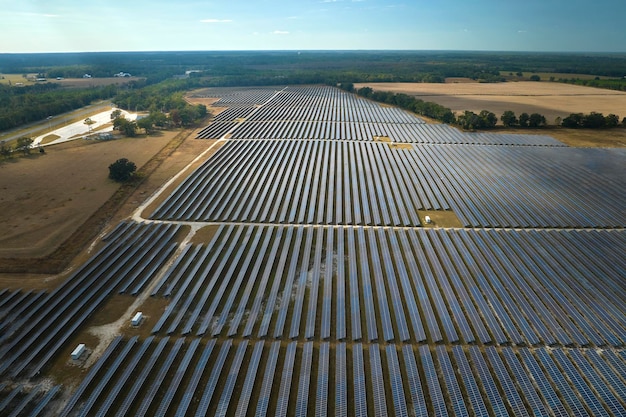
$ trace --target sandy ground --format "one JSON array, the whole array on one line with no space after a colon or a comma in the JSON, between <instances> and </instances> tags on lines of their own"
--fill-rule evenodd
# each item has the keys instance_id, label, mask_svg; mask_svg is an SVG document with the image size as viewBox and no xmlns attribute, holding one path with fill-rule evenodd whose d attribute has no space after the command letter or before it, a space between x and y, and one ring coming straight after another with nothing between
<instances>
[{"instance_id":1,"label":"sandy ground","mask_svg":"<svg viewBox=\"0 0 626 417\"><path fill-rule=\"evenodd\" d=\"M550 125L558 117L566 117L572 113L588 113L592 111L600 112L606 115L612 113L617 114L621 118L626 116L626 92L549 82L525 82L492 83L369 83L355 84L356 88L368 86L376 90L407 94L415 96L425 101L435 102L450 108L455 112L489 110L499 117L505 110L512 110L518 115L523 112L531 113L536 112L544 115Z\"/></svg>"},{"instance_id":2,"label":"sandy ground","mask_svg":"<svg viewBox=\"0 0 626 417\"><path fill-rule=\"evenodd\" d=\"M83 139L85 135L91 132L113 132L113 127L111 120L111 113L116 109L111 107L111 110L101 112L89 117L93 123L88 125L83 121L75 122L39 136L33 139L33 146L41 145L44 146L56 144L78 139ZM121 110L121 116L129 120L137 120L137 115ZM53 140L49 142L43 140L51 135L57 137Z\"/></svg>"}]
</instances>

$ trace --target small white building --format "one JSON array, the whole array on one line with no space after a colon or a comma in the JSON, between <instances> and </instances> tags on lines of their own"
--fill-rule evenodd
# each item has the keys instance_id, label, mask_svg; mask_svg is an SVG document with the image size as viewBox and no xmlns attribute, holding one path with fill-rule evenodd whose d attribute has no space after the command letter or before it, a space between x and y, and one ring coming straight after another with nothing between
<instances>
[{"instance_id":1,"label":"small white building","mask_svg":"<svg viewBox=\"0 0 626 417\"><path fill-rule=\"evenodd\" d=\"M142 312L137 312L134 316L131 321L131 325L134 327L135 327L139 326L143 318L143 316Z\"/></svg>"},{"instance_id":2,"label":"small white building","mask_svg":"<svg viewBox=\"0 0 626 417\"><path fill-rule=\"evenodd\" d=\"M427 224L431 224L432 222L431 217L427 215L424 219L425 219L425 223Z\"/></svg>"},{"instance_id":3,"label":"small white building","mask_svg":"<svg viewBox=\"0 0 626 417\"><path fill-rule=\"evenodd\" d=\"M72 360L76 360L80 359L80 358L84 352L85 352L86 348L85 344L82 344L82 343L78 345L71 354L71 356Z\"/></svg>"}]
</instances>

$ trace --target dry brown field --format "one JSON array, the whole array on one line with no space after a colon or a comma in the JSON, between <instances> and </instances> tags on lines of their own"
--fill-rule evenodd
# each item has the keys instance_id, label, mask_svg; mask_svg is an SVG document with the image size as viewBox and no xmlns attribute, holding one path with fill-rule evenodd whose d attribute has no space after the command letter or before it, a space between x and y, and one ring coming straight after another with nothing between
<instances>
[{"instance_id":1,"label":"dry brown field","mask_svg":"<svg viewBox=\"0 0 626 417\"><path fill-rule=\"evenodd\" d=\"M469 83L465 82L437 83L366 83L354 84L357 89L368 85L375 90L409 94L425 101L435 102L449 108L458 113L468 110L478 113L482 110L489 110L499 117L505 110L512 110L518 115L523 112L531 113L536 112L545 116L549 124L553 124L557 117L565 118L572 113L589 113L593 111L600 112L606 115L612 113L617 114L622 118L626 116L626 92L549 82L522 82L490 83Z\"/></svg>"},{"instance_id":2,"label":"dry brown field","mask_svg":"<svg viewBox=\"0 0 626 417\"><path fill-rule=\"evenodd\" d=\"M44 256L60 244L97 209L114 194L119 185L108 179L108 165L120 158L127 158L140 167L169 142L176 132L168 132L160 136L137 138L127 138L103 142L80 140L46 148L46 154L27 157L18 157L0 163L0 251L0 257L35 257Z\"/></svg>"}]
</instances>

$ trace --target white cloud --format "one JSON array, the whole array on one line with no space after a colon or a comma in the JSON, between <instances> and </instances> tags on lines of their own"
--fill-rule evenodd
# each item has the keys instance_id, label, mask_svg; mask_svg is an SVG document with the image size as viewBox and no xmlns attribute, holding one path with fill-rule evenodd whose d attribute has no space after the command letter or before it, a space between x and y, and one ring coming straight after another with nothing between
<instances>
[{"instance_id":1,"label":"white cloud","mask_svg":"<svg viewBox=\"0 0 626 417\"><path fill-rule=\"evenodd\" d=\"M294 20L301 18L298 16L290 16L288 17L287 18L287 19Z\"/></svg>"},{"instance_id":2,"label":"white cloud","mask_svg":"<svg viewBox=\"0 0 626 417\"><path fill-rule=\"evenodd\" d=\"M287 35L290 33L287 31L276 30L272 32L272 34L277 35Z\"/></svg>"},{"instance_id":3,"label":"white cloud","mask_svg":"<svg viewBox=\"0 0 626 417\"><path fill-rule=\"evenodd\" d=\"M204 23L230 23L234 21L230 19L229 19L204 19L199 22Z\"/></svg>"}]
</instances>

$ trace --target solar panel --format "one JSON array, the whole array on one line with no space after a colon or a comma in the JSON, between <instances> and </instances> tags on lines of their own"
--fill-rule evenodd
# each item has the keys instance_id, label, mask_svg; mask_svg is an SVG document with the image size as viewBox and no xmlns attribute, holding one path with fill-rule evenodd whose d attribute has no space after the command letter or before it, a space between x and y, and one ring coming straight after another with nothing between
<instances>
[{"instance_id":1,"label":"solar panel","mask_svg":"<svg viewBox=\"0 0 626 417\"><path fill-rule=\"evenodd\" d=\"M495 415L507 415L508 412L501 396L489 370L488 366L483 357L478 347L474 346L469 347L470 358L475 370L476 380L481 382L489 403Z\"/></svg>"},{"instance_id":2,"label":"solar panel","mask_svg":"<svg viewBox=\"0 0 626 417\"><path fill-rule=\"evenodd\" d=\"M424 417L428 416L428 412L426 403L415 358L413 351L410 345L403 345L402 348L405 367L407 377L407 383L409 387L414 414L418 417Z\"/></svg>"},{"instance_id":3,"label":"solar panel","mask_svg":"<svg viewBox=\"0 0 626 417\"><path fill-rule=\"evenodd\" d=\"M347 417L348 411L347 397L348 393L347 366L346 344L342 342L337 344L335 350L335 415L338 417Z\"/></svg>"},{"instance_id":4,"label":"solar panel","mask_svg":"<svg viewBox=\"0 0 626 417\"><path fill-rule=\"evenodd\" d=\"M139 337L135 336L129 340L115 359L110 365L106 373L99 379L99 383L91 392L89 397L78 413L78 416L85 416L89 414L96 401L99 399L100 395L111 380L118 369L137 341Z\"/></svg>"},{"instance_id":5,"label":"solar panel","mask_svg":"<svg viewBox=\"0 0 626 417\"><path fill-rule=\"evenodd\" d=\"M454 415L467 415L468 413L461 391L456 378L455 372L447 352L446 347L442 345L438 345L435 350L440 367L444 382L448 392L449 401L450 401Z\"/></svg>"},{"instance_id":6,"label":"solar panel","mask_svg":"<svg viewBox=\"0 0 626 417\"><path fill-rule=\"evenodd\" d=\"M330 349L328 341L320 344L319 351L318 372L316 395L315 415L320 417L322 416L326 416L328 412L328 396L329 374L329 363ZM345 367L343 373L345 374Z\"/></svg>"},{"instance_id":7,"label":"solar panel","mask_svg":"<svg viewBox=\"0 0 626 417\"><path fill-rule=\"evenodd\" d=\"M213 366L211 374L206 384L195 414L197 417L206 416L223 367L229 352L230 348L232 345L232 339L228 339L223 344L220 350L217 360Z\"/></svg>"},{"instance_id":8,"label":"solar panel","mask_svg":"<svg viewBox=\"0 0 626 417\"><path fill-rule=\"evenodd\" d=\"M181 382L186 373L190 363L199 344L200 339L194 339L189 345L186 352L173 377L168 382L168 389L163 397L155 415L158 416L164 416L169 408L174 397L179 388Z\"/></svg>"},{"instance_id":9,"label":"solar panel","mask_svg":"<svg viewBox=\"0 0 626 417\"><path fill-rule=\"evenodd\" d=\"M403 378L401 372L395 345L386 345L386 355L391 386L392 396L394 407L395 416L409 416L406 401L404 393L403 382Z\"/></svg>"},{"instance_id":10,"label":"solar panel","mask_svg":"<svg viewBox=\"0 0 626 417\"><path fill-rule=\"evenodd\" d=\"M248 343L248 340L245 340L240 343L223 387L222 394L218 403L215 415L221 417L225 416L229 407L234 388L239 375L239 371L245 355Z\"/></svg>"},{"instance_id":11,"label":"solar panel","mask_svg":"<svg viewBox=\"0 0 626 417\"><path fill-rule=\"evenodd\" d=\"M548 379L544 373L528 348L522 348L519 351L525 366L540 392L546 404L554 415L565 417L570 415L567 410L552 387Z\"/></svg>"},{"instance_id":12,"label":"solar panel","mask_svg":"<svg viewBox=\"0 0 626 417\"><path fill-rule=\"evenodd\" d=\"M387 416L387 412L385 395L384 378L380 355L380 349L378 344L372 344L369 346L370 364L370 372L374 403L374 411L376 416Z\"/></svg>"},{"instance_id":13,"label":"solar panel","mask_svg":"<svg viewBox=\"0 0 626 417\"><path fill-rule=\"evenodd\" d=\"M475 380L471 369L462 347L457 345L452 347L452 352L453 352L457 368L463 382L469 403L475 415L481 417L486 417L490 415L484 402L479 388Z\"/></svg>"},{"instance_id":14,"label":"solar panel","mask_svg":"<svg viewBox=\"0 0 626 417\"><path fill-rule=\"evenodd\" d=\"M574 391L567 382L565 375L556 365L546 350L544 348L535 350L535 354L545 369L561 397L567 404L571 411L576 415L589 415L583 405Z\"/></svg>"},{"instance_id":15,"label":"solar panel","mask_svg":"<svg viewBox=\"0 0 626 417\"><path fill-rule=\"evenodd\" d=\"M435 416L448 416L445 403L446 402L440 386L435 365L433 361L429 347L426 345L419 346L419 353L423 370L426 378L426 384L429 390L430 400L433 410Z\"/></svg>"},{"instance_id":16,"label":"solar panel","mask_svg":"<svg viewBox=\"0 0 626 417\"><path fill-rule=\"evenodd\" d=\"M258 417L263 417L266 415L269 404L271 392L274 381L274 377L277 360L279 355L280 341L276 341L272 343L268 357L265 363L265 368L263 380L261 387L255 416Z\"/></svg>"},{"instance_id":17,"label":"solar panel","mask_svg":"<svg viewBox=\"0 0 626 417\"><path fill-rule=\"evenodd\" d=\"M238 405L235 414L238 417L246 415L257 371L263 349L264 341L260 341L255 344L254 350L250 359L246 378L242 387Z\"/></svg>"},{"instance_id":18,"label":"solar panel","mask_svg":"<svg viewBox=\"0 0 626 417\"><path fill-rule=\"evenodd\" d=\"M42 398L31 412L29 417L36 417L40 415L44 411L46 407L55 397L61 389L61 385L56 385L50 389L46 395Z\"/></svg>"},{"instance_id":19,"label":"solar panel","mask_svg":"<svg viewBox=\"0 0 626 417\"><path fill-rule=\"evenodd\" d=\"M360 417L366 417L367 415L366 383L365 379L363 355L363 349L362 344L358 343L353 345L352 349L353 367L353 373L354 403L354 415Z\"/></svg>"},{"instance_id":20,"label":"solar panel","mask_svg":"<svg viewBox=\"0 0 626 417\"><path fill-rule=\"evenodd\" d=\"M211 339L207 344L198 362L195 364L195 368L181 400L178 405L176 412L176 417L183 417L185 416L194 396L201 377L206 369L206 365L216 343L216 339Z\"/></svg>"},{"instance_id":21,"label":"solar panel","mask_svg":"<svg viewBox=\"0 0 626 417\"><path fill-rule=\"evenodd\" d=\"M579 350L570 350L569 354L572 360L582 372L585 378L591 385L598 394L608 409L615 415L622 415L626 416L626 410L612 392L610 388L612 383L607 384L598 374L584 357ZM617 386L621 389L622 392L625 391L623 383L619 382ZM626 398L620 395L620 397L623 401Z\"/></svg>"},{"instance_id":22,"label":"solar panel","mask_svg":"<svg viewBox=\"0 0 626 417\"><path fill-rule=\"evenodd\" d=\"M300 376L299 380L295 411L295 415L299 417L305 417L307 414L310 381L311 377L311 367L313 352L313 342L308 342L304 344L302 351L302 356L300 370Z\"/></svg>"},{"instance_id":23,"label":"solar panel","mask_svg":"<svg viewBox=\"0 0 626 417\"><path fill-rule=\"evenodd\" d=\"M109 392L104 402L101 406L96 415L101 416L105 416L117 397L128 379L135 370L140 361L155 337L151 336L142 343L142 344L139 350L135 354L129 363L125 366L123 374L115 381L115 385Z\"/></svg>"},{"instance_id":24,"label":"solar panel","mask_svg":"<svg viewBox=\"0 0 626 417\"><path fill-rule=\"evenodd\" d=\"M281 374L281 380L276 407L275 414L276 417L285 417L287 413L288 405L291 389L291 384L297 344L297 342L290 342L287 348L284 361L283 370Z\"/></svg>"},{"instance_id":25,"label":"solar panel","mask_svg":"<svg viewBox=\"0 0 626 417\"><path fill-rule=\"evenodd\" d=\"M502 353L511 372L515 380L521 391L525 401L529 406L533 414L538 416L547 415L548 413L543 403L536 392L532 382L523 368L512 349L509 347L503 347Z\"/></svg>"}]
</instances>

